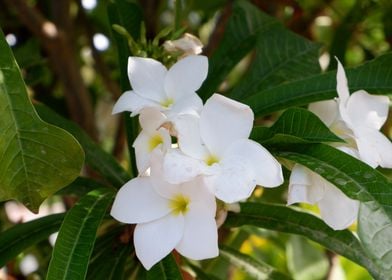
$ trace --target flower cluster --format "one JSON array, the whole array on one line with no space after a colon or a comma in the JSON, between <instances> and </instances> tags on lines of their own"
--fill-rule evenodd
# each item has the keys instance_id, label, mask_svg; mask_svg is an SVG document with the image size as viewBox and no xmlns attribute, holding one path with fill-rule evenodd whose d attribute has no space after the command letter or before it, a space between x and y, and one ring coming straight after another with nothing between
<instances>
[{"instance_id":1,"label":"flower cluster","mask_svg":"<svg viewBox=\"0 0 392 280\"><path fill-rule=\"evenodd\" d=\"M218 255L216 214L216 198L229 204L248 198L256 186L275 187L283 183L282 169L277 160L261 145L248 139L253 125L254 116L252 110L248 106L215 93L204 105L196 92L206 78L208 70L208 60L205 56L191 55L180 60L168 70L160 62L148 58L130 57L128 64L129 77L133 90L124 93L114 106L113 113L130 111L132 116L139 115L139 120L142 130L133 144L139 176L131 180L120 189L113 204L111 215L121 222L135 224L134 241L136 254L146 269L150 268L174 249L184 256L196 260L211 258Z\"/></svg>"},{"instance_id":2,"label":"flower cluster","mask_svg":"<svg viewBox=\"0 0 392 280\"><path fill-rule=\"evenodd\" d=\"M392 169L392 143L379 131L387 118L389 107L389 98L385 96L379 96L371 95L363 90L356 91L350 95L344 68L338 60L337 81L337 88L338 98L334 100L323 101L314 103L309 106L309 110L316 114L335 134L344 139L346 143L334 146L338 149L366 163L374 168L378 166ZM349 198L338 188L320 176L301 165L295 164L290 177L288 203L304 202L319 205L320 215L329 226L335 229L343 229L348 227L356 220L360 202Z\"/></svg>"}]
</instances>

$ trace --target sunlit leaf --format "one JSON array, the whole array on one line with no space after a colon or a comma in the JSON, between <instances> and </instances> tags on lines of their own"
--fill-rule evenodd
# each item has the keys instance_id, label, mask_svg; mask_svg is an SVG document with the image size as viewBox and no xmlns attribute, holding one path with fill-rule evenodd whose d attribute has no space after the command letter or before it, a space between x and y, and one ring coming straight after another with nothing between
<instances>
[{"instance_id":1,"label":"sunlit leaf","mask_svg":"<svg viewBox=\"0 0 392 280\"><path fill-rule=\"evenodd\" d=\"M0 201L11 199L17 199L34 212L38 211L39 206L46 198L71 182L79 175L84 159L84 153L75 138L67 132L59 128L44 122L39 118L30 101L18 67L2 32L0 31L0 157Z\"/></svg>"},{"instance_id":2,"label":"sunlit leaf","mask_svg":"<svg viewBox=\"0 0 392 280\"><path fill-rule=\"evenodd\" d=\"M225 246L221 246L220 251L220 255L230 261L232 264L241 269L248 275L255 279L266 280L286 280L291 278L284 274L278 271L271 266L261 261L255 259L247 255L233 249Z\"/></svg>"}]
</instances>

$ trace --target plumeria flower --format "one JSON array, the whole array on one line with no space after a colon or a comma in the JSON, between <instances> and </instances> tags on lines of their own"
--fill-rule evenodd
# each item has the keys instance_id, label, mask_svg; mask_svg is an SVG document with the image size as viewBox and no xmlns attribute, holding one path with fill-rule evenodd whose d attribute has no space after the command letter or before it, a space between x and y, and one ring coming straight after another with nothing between
<instances>
[{"instance_id":1,"label":"plumeria flower","mask_svg":"<svg viewBox=\"0 0 392 280\"><path fill-rule=\"evenodd\" d=\"M134 242L136 254L146 269L150 269L154 265L175 249L182 255L194 260L199 260L216 257L218 253L217 225L215 221L216 203L215 198L204 185L200 177L188 182L176 185L167 183L163 180L161 167L162 155L158 150L151 159L151 177L138 177L125 184L119 191L116 197L110 214L116 219L124 223L137 224L134 233Z\"/></svg>"},{"instance_id":2,"label":"plumeria flower","mask_svg":"<svg viewBox=\"0 0 392 280\"><path fill-rule=\"evenodd\" d=\"M169 130L164 127L165 122L166 124L167 118L160 111L153 108L145 108L140 112L139 121L142 130L134 141L133 146L135 148L136 162L139 174L143 174L147 170L150 165L150 161L152 153L155 149L159 149L163 152L166 152L171 146L171 137L169 133Z\"/></svg>"},{"instance_id":3,"label":"plumeria flower","mask_svg":"<svg viewBox=\"0 0 392 280\"><path fill-rule=\"evenodd\" d=\"M208 59L204 56L191 55L181 59L168 70L160 62L150 58L130 57L128 61L128 73L130 82L133 90L127 91L121 96L114 106L113 113L119 113L125 111L130 111L132 116L139 114L142 109L150 107L155 108L164 113L169 119L178 114L193 111L199 111L202 107L202 101L195 91L199 88L206 77L208 72Z\"/></svg>"},{"instance_id":4,"label":"plumeria flower","mask_svg":"<svg viewBox=\"0 0 392 280\"><path fill-rule=\"evenodd\" d=\"M165 179L172 183L178 183L190 180L203 173L207 184L216 197L225 202L230 203L245 199L250 196L256 185L261 185L265 187L274 187L283 183L283 179L281 166L273 156L264 148L260 144L248 139L253 125L253 112L248 106L215 93L206 103L201 112L200 117L196 115L181 115L176 124L179 149L168 151L164 160L164 169Z\"/></svg>"},{"instance_id":5,"label":"plumeria flower","mask_svg":"<svg viewBox=\"0 0 392 280\"><path fill-rule=\"evenodd\" d=\"M201 41L195 36L191 34L187 33L185 33L182 37L176 40L169 40L164 42L163 47L164 47L166 51L175 53L178 52L183 53L183 56L200 54L202 51L203 45Z\"/></svg>"},{"instance_id":6,"label":"plumeria flower","mask_svg":"<svg viewBox=\"0 0 392 280\"><path fill-rule=\"evenodd\" d=\"M392 167L392 144L379 130L386 120L389 108L389 97L369 95L365 90L356 91L350 96L344 69L338 60L337 83L338 99L318 102L309 105L309 110L316 114L333 132L346 141L345 144L335 144L334 146L346 153L363 161L373 167ZM293 169L290 178L288 200L288 204L303 202L319 205L321 217L328 225L337 230L346 228L356 220L360 203L349 198L335 186L314 172L300 165L296 164Z\"/></svg>"}]
</instances>

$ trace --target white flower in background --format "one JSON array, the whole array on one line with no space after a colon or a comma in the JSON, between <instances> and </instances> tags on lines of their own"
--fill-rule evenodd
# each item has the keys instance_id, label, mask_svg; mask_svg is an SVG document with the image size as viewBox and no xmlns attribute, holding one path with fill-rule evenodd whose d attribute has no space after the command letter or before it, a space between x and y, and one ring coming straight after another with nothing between
<instances>
[{"instance_id":1,"label":"white flower in background","mask_svg":"<svg viewBox=\"0 0 392 280\"><path fill-rule=\"evenodd\" d=\"M164 42L163 46L167 52L178 52L183 53L183 56L200 54L202 51L203 45L201 41L195 36L191 34L187 33L185 33L180 39L174 40L169 40Z\"/></svg>"},{"instance_id":2,"label":"white flower in background","mask_svg":"<svg viewBox=\"0 0 392 280\"><path fill-rule=\"evenodd\" d=\"M135 148L136 162L139 174L143 174L147 170L150 165L150 159L153 151L158 148L163 152L166 152L171 146L171 137L168 130L166 128L162 127L167 120L165 116L159 111L154 108L145 108L140 112L139 121L142 130L134 141L133 146Z\"/></svg>"},{"instance_id":3,"label":"white flower in background","mask_svg":"<svg viewBox=\"0 0 392 280\"><path fill-rule=\"evenodd\" d=\"M132 116L139 114L142 109L150 107L155 108L164 113L169 119L178 114L195 111L199 111L202 107L202 101L196 92L202 84L208 73L208 59L204 56L198 56L192 55L180 60L176 63L168 70L160 62L150 58L130 57L128 63L128 73L130 82L133 89L122 94L114 106L113 113L119 113L125 111L130 111Z\"/></svg>"},{"instance_id":4,"label":"white flower in background","mask_svg":"<svg viewBox=\"0 0 392 280\"><path fill-rule=\"evenodd\" d=\"M151 160L151 177L139 177L131 180L120 189L116 197L110 214L116 219L124 223L137 223L134 234L135 253L146 269L150 269L154 265L175 249L182 255L194 260L198 260L216 257L218 253L217 226L215 220L216 205L215 198L204 185L200 178L181 184L174 185L166 183L162 178L161 161L162 156L157 150Z\"/></svg>"},{"instance_id":5,"label":"white flower in background","mask_svg":"<svg viewBox=\"0 0 392 280\"><path fill-rule=\"evenodd\" d=\"M216 197L225 202L230 203L245 199L250 196L256 185L261 185L265 187L275 187L283 184L283 179L281 166L269 152L258 143L248 139L253 125L253 112L248 106L215 93L206 103L201 112L199 117L195 115L180 115L176 122L177 137L180 150L169 150L164 159L164 174L167 181L173 183L178 183L191 180L202 173L207 184Z\"/></svg>"},{"instance_id":6,"label":"white flower in background","mask_svg":"<svg viewBox=\"0 0 392 280\"><path fill-rule=\"evenodd\" d=\"M392 144L379 130L386 121L389 108L389 97L371 95L363 90L356 91L350 97L346 76L343 67L338 60L337 85L338 99L318 102L309 105L309 110L316 114L333 132L346 141L345 145L338 142L335 147L361 160L374 168L379 166L392 168ZM320 209L320 215L327 224L336 230L346 228L356 220L360 202L349 198L338 188L314 172L296 163L293 169L290 178L288 200L288 204L299 202L304 202L312 204L317 204Z\"/></svg>"}]
</instances>

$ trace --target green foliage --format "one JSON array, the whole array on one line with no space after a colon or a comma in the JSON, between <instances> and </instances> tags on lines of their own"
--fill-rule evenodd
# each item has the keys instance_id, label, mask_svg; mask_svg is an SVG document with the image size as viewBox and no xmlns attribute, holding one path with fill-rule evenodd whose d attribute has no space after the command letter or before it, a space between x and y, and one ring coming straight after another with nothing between
<instances>
[{"instance_id":1,"label":"green foliage","mask_svg":"<svg viewBox=\"0 0 392 280\"><path fill-rule=\"evenodd\" d=\"M280 118L276 121L272 127L268 128L260 126L255 126L250 137L254 140L266 145L289 143L302 143L306 142L308 143L331 142L342 142L343 140L334 135L322 121L314 114L307 110L299 108L290 108L283 113Z\"/></svg>"},{"instance_id":2,"label":"green foliage","mask_svg":"<svg viewBox=\"0 0 392 280\"><path fill-rule=\"evenodd\" d=\"M90 192L79 201L67 214L61 226L57 241L54 248L52 258L48 269L47 280L56 279L84 279L87 272L89 258L91 254L96 236L97 230L106 211L113 198L113 192L107 189L99 189Z\"/></svg>"},{"instance_id":3,"label":"green foliage","mask_svg":"<svg viewBox=\"0 0 392 280\"><path fill-rule=\"evenodd\" d=\"M330 99L336 97L336 72L333 71L322 74L310 76L310 77L288 82L278 86L257 92L252 96L243 100L243 102L251 106L255 114L259 116L267 114L293 106L298 106L322 100ZM362 89L374 94L387 94L392 92L392 83L390 77L392 74L390 65L392 60L392 54L388 53L377 58L367 63L352 69L346 71L349 87L351 92Z\"/></svg>"},{"instance_id":4,"label":"green foliage","mask_svg":"<svg viewBox=\"0 0 392 280\"><path fill-rule=\"evenodd\" d=\"M39 205L50 195L71 182L79 175L84 159L84 154L78 142L67 132L57 127L47 124L39 118L30 101L18 67L2 32L0 32L0 130L2 134L0 142L0 152L1 156L0 167L0 200L17 199L23 203L34 212L38 212Z\"/></svg>"},{"instance_id":5,"label":"green foliage","mask_svg":"<svg viewBox=\"0 0 392 280\"><path fill-rule=\"evenodd\" d=\"M83 148L86 155L86 163L100 174L116 188L120 188L123 184L129 180L130 176L118 163L115 158L106 152L98 145L92 141L90 137L76 124L62 117L49 108L41 104L36 104L35 107L40 117L44 120L48 122L64 129L73 135L79 142Z\"/></svg>"},{"instance_id":6,"label":"green foliage","mask_svg":"<svg viewBox=\"0 0 392 280\"><path fill-rule=\"evenodd\" d=\"M37 243L49 237L49 235L58 231L65 215L63 214L54 214L28 222L22 224L16 225L9 229L1 233L0 238L0 266L3 267L6 263L14 258L19 254L28 248Z\"/></svg>"},{"instance_id":7,"label":"green foliage","mask_svg":"<svg viewBox=\"0 0 392 280\"><path fill-rule=\"evenodd\" d=\"M321 73L319 58L321 52L331 55L331 62L322 69L335 69L334 54L353 67L346 70L350 92L362 89L374 94L390 95L392 91L392 53L383 53L391 44L391 5L385 1L297 1L294 5L287 1L177 1L172 5L167 1L160 1L160 5L150 6L148 1L118 0L102 1L91 11L83 9L80 1L71 0L67 12L57 13L66 6L57 1L29 2L24 12L36 5L38 16L32 18L52 23L75 51L73 65L57 65L52 50L57 35L48 39L44 25L32 29L25 21L32 20L28 16L21 18L16 3L23 2L6 0L5 11L0 10L0 23L8 35L15 34L18 41L13 50L22 70L17 65L4 35L0 35L0 226L8 229L0 233L0 267L6 266L13 278L19 278L17 265L25 252L35 252L41 265L37 273L49 279L183 279L188 269L199 279L323 279L336 267L335 254L342 258L343 268L350 269L357 263L355 279L365 279L370 277L360 269L364 268L376 279L389 279L392 271L392 183L387 172L382 173L325 143L344 143L314 114L299 106L336 97L336 71ZM131 89L127 71L128 57L134 55L159 57L166 63L167 53L162 51L163 36L170 31L173 38L186 31L210 41L204 50L209 56L209 75L198 92L204 101L217 91L250 106L257 117L250 137L264 146L284 165L285 182L271 198L267 190L257 189L250 202L240 203L240 212L230 212L219 232L220 257L212 260L194 261L183 259L174 251L147 272L137 259L133 244L134 225L119 224L109 216L108 211L116 190L138 174L132 145L139 132L138 120L125 113L126 138L119 129L110 135L113 123L100 124L105 117L97 118L96 125L104 132L97 137L90 137L73 119L67 92L76 76L91 96L97 116L102 114L101 105L118 98L117 82L123 92ZM291 166L296 163L303 165L325 178L350 197L361 202L357 234L349 230L334 231L315 215L296 207L269 203L275 201L284 204ZM6 217L5 200L18 199L31 210L37 213L40 203L52 194L60 195L68 209L66 213L51 215L28 222L12 225ZM59 231L48 270L39 256L46 253L38 244ZM92 45L95 33L108 34L111 30L111 47L102 53ZM64 67L64 77L58 78L52 67ZM107 150L106 141L120 149L112 155ZM383 130L387 134L392 132L390 116ZM80 69L80 73L66 76L67 69ZM120 144L128 145L129 158L125 157L126 150ZM87 168L80 174L85 157ZM327 20L322 27L318 22L323 19ZM148 50L149 42L153 42L154 48ZM353 61L366 62L357 66ZM251 241L256 243L243 250ZM352 60L358 50L361 55ZM27 34L26 27L35 34ZM112 104L105 106L110 112ZM67 15L72 23L67 25Z\"/></svg>"},{"instance_id":8,"label":"green foliage","mask_svg":"<svg viewBox=\"0 0 392 280\"><path fill-rule=\"evenodd\" d=\"M265 279L276 280L287 280L291 278L280 272L276 270L272 267L265 263L258 261L247 255L237 251L229 247L224 247L224 246L220 248L220 253L222 257L228 259L231 263L245 271L248 275L255 279L259 279L261 280Z\"/></svg>"}]
</instances>

